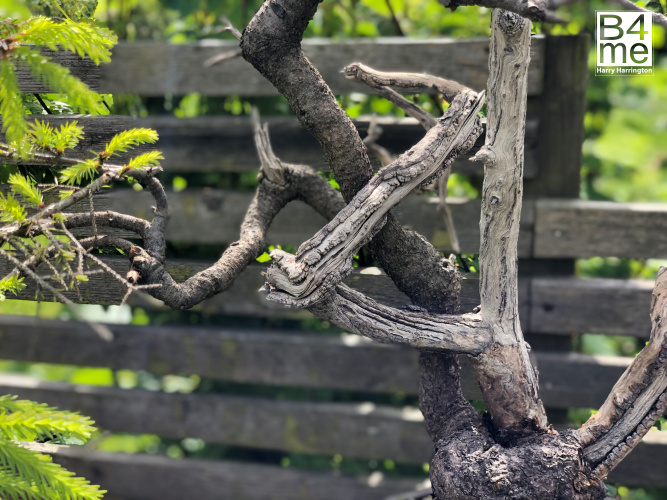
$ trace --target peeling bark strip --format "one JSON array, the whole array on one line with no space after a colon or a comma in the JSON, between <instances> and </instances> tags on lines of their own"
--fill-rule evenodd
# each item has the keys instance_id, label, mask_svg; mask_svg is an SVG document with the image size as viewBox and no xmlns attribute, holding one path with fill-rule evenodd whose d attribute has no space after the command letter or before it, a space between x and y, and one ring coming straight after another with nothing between
<instances>
[{"instance_id":1,"label":"peeling bark strip","mask_svg":"<svg viewBox=\"0 0 667 500\"><path fill-rule=\"evenodd\" d=\"M481 315L491 329L495 345L475 359L476 371L488 410L501 440L547 430L547 420L538 392L537 378L530 361L519 323L517 269L517 247L522 199L522 176L530 37L530 22L513 13L495 9L492 15L492 29L489 60L488 109L486 144L475 157L485 162L481 221L480 272Z\"/></svg>"},{"instance_id":2,"label":"peeling bark strip","mask_svg":"<svg viewBox=\"0 0 667 500\"><path fill-rule=\"evenodd\" d=\"M584 447L584 456L593 466L597 466L596 473L603 479L638 443L667 408L667 268L661 267L658 273L652 298L651 313L652 329L649 342L637 356L616 384L600 410L587 421L578 431L578 437Z\"/></svg>"},{"instance_id":3,"label":"peeling bark strip","mask_svg":"<svg viewBox=\"0 0 667 500\"><path fill-rule=\"evenodd\" d=\"M341 212L311 239L301 245L296 256L276 249L271 254L275 262L266 274L270 290L269 299L284 304L307 307L321 300L331 293L333 289L352 269L352 258L355 252L372 238L384 223L384 215L416 187L438 174L457 156L470 149L481 132L480 120L477 115L484 102L483 93L465 92L455 99L446 113L418 144L387 167L381 169Z\"/></svg>"}]
</instances>

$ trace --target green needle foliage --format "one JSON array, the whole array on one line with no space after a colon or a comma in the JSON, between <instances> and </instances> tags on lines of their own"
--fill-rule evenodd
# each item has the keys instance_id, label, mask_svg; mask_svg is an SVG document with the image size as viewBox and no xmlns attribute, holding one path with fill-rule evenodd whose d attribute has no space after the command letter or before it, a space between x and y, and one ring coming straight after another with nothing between
<instances>
[{"instance_id":1,"label":"green needle foliage","mask_svg":"<svg viewBox=\"0 0 667 500\"><path fill-rule=\"evenodd\" d=\"M89 418L71 412L61 411L30 401L18 400L13 396L1 396L0 401L0 498L21 500L30 499L95 500L102 498L104 492L84 479L76 477L73 473L54 463L50 456L23 447L15 441L33 441L39 439L63 438L86 441L94 430L93 423Z\"/></svg>"},{"instance_id":2,"label":"green needle foliage","mask_svg":"<svg viewBox=\"0 0 667 500\"><path fill-rule=\"evenodd\" d=\"M73 20L61 9L64 19L54 19L42 16L31 17L22 21L5 20L0 22L0 112L3 118L2 130L5 134L7 142L16 144L18 149L24 154L20 142L26 135L28 128L23 117L23 108L16 73L17 65L22 65L30 69L37 79L57 93L66 93L75 109L85 112L96 108L99 96L84 83L72 76L69 70L51 61L41 49L66 50L91 59L94 63L109 62L111 49L118 39L109 29L97 26L92 20L85 19Z\"/></svg>"}]
</instances>

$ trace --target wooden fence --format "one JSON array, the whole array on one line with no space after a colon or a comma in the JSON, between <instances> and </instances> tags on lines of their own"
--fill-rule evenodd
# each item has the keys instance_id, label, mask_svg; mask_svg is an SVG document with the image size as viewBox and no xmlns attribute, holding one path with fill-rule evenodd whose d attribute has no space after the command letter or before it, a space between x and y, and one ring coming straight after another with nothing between
<instances>
[{"instance_id":1,"label":"wooden fence","mask_svg":"<svg viewBox=\"0 0 667 500\"><path fill-rule=\"evenodd\" d=\"M588 37L532 38L526 142L525 197L519 246L521 319L540 373L541 396L555 422L562 422L568 407L598 408L630 359L571 353L572 333L597 333L648 338L651 281L574 278L574 258L596 256L667 258L667 206L578 200L588 46ZM3 359L189 375L238 384L330 389L375 394L417 394L417 351L374 343L355 336L211 327L110 325L115 340L107 342L92 334L85 324L4 315L0 319L0 355ZM106 431L155 434L167 438L200 438L208 442L247 448L365 459L391 459L397 463L423 464L433 451L417 410L362 403L320 403L223 394L180 394L43 382L21 376L0 376L0 394L10 393L89 414ZM136 499L216 498L377 499L419 486L422 479L386 477L379 473L358 477L233 461L176 460L160 456L112 454L71 448L54 451L57 460L109 490L109 498ZM190 45L138 44L117 46L111 64L98 68L63 53L54 55L100 92L156 96L197 92L210 96L240 95L253 97L275 95L275 91L247 64L238 58L205 70L203 61L235 45L217 41ZM141 125L158 129L165 171L177 173L243 172L258 169L248 117L207 116L198 118L94 116L47 116L51 122L78 119L88 133L82 152L99 145L120 130ZM304 48L336 93L367 92L366 88L343 79L339 69L356 60L381 69L422 71L456 79L478 90L486 85L488 40L441 40L421 42L391 39L340 42L307 41ZM205 188L168 192L172 213L167 235L171 242L224 246L234 241L252 193ZM230 291L196 306L196 313L303 320L311 315L267 302L259 293L264 266L256 264L243 271ZM667 487L663 464L667 456L667 437L653 431L612 474L609 480L631 485ZM282 159L326 169L323 154L293 118L267 117L275 150ZM435 197L413 194L394 210L403 224L420 232L440 249L447 250L450 242ZM273 244L298 245L320 228L325 221L303 204L294 201L278 216L267 238ZM379 269L357 269L347 283L389 304L402 305L409 301ZM450 200L463 251L477 254L479 243L479 200ZM380 143L396 154L404 151L424 135L415 121L384 122ZM150 218L151 199L143 193L120 189L100 197L96 205ZM84 291L84 303L117 304L124 293L115 281L93 275ZM208 263L172 259L169 270L179 279L187 278ZM463 309L478 305L476 276L464 280ZM164 307L149 296L134 294L130 304L154 311ZM470 399L481 397L469 369L465 367L464 388ZM454 169L469 175L481 175L481 166L458 160ZM26 74L19 75L23 91L46 91ZM127 270L127 260L109 257L108 263L120 271ZM355 122L362 133L369 125L365 120ZM27 288L21 298L34 297L34 288ZM9 268L2 262L0 274Z\"/></svg>"}]
</instances>

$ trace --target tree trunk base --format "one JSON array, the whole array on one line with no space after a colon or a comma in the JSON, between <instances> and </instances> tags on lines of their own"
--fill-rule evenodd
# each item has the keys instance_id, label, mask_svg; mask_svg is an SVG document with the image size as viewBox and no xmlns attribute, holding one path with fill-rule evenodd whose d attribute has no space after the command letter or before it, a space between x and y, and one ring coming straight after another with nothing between
<instances>
[{"instance_id":1,"label":"tree trunk base","mask_svg":"<svg viewBox=\"0 0 667 500\"><path fill-rule=\"evenodd\" d=\"M606 498L606 487L584 463L581 445L571 432L543 434L520 440L510 447L504 447L494 442L486 427L458 430L436 443L436 452L431 462L431 480L435 496L441 500L476 499L561 499L594 500Z\"/></svg>"}]
</instances>

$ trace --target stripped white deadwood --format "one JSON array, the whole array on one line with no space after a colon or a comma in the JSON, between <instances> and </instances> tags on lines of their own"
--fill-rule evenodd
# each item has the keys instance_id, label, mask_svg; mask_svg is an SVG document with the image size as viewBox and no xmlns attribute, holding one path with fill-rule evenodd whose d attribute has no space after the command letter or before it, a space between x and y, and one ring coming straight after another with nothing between
<instances>
[{"instance_id":1,"label":"stripped white deadwood","mask_svg":"<svg viewBox=\"0 0 667 500\"><path fill-rule=\"evenodd\" d=\"M634 448L655 422L667 410L667 268L661 267L658 273L652 298L651 311L652 330L649 342L636 357L614 387L603 405L578 431L578 437L584 448L584 455L589 462L597 467L596 472L603 479Z\"/></svg>"},{"instance_id":2,"label":"stripped white deadwood","mask_svg":"<svg viewBox=\"0 0 667 500\"><path fill-rule=\"evenodd\" d=\"M517 274L517 247L522 199L523 156L527 94L527 74L531 29L530 22L511 12L495 10L493 14L489 61L488 107L486 144L473 159L480 159L486 164L482 198L482 214L480 224L481 240L479 253L481 314L491 329L494 343L493 347L475 360L478 377L488 410L499 433L511 437L546 430L547 420L538 392L537 376L530 362L519 322Z\"/></svg>"},{"instance_id":3,"label":"stripped white deadwood","mask_svg":"<svg viewBox=\"0 0 667 500\"><path fill-rule=\"evenodd\" d=\"M274 262L267 274L269 299L283 304L306 307L326 298L340 281L351 272L353 255L379 231L384 223L384 215L415 188L439 175L455 157L470 149L482 130L478 114L484 102L484 93L464 92L455 98L447 112L416 146L398 158L395 162L380 170L337 216L311 239L301 245L296 256L277 249L271 252Z\"/></svg>"}]
</instances>

